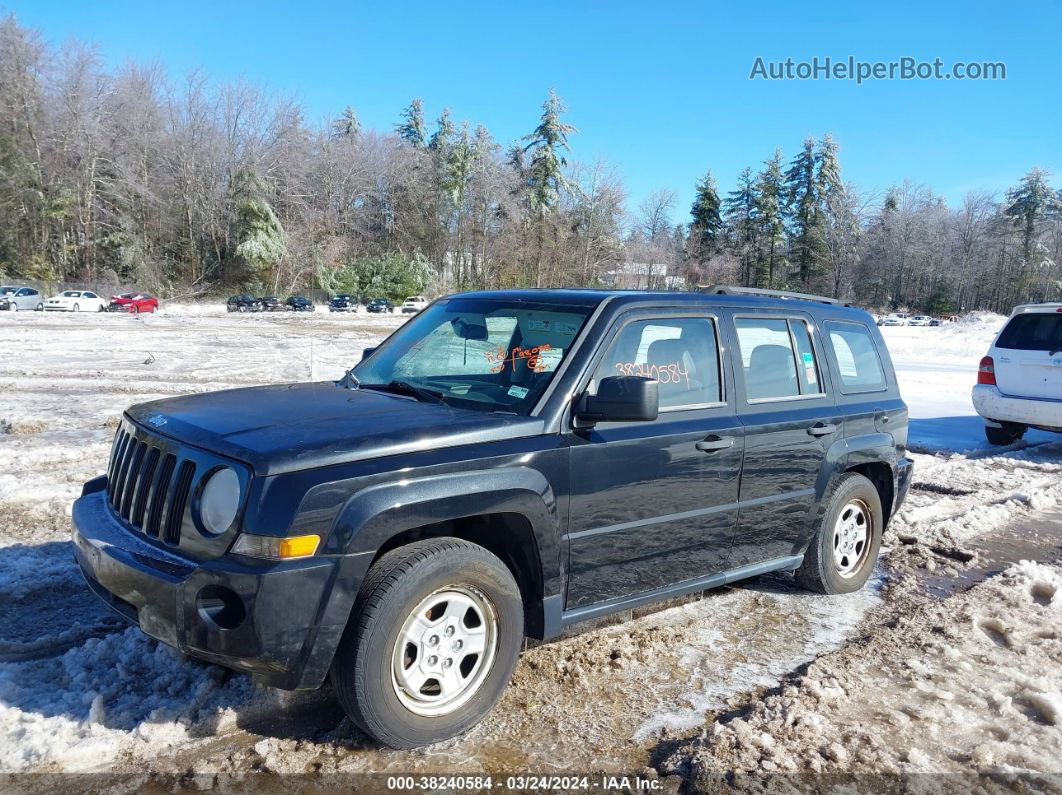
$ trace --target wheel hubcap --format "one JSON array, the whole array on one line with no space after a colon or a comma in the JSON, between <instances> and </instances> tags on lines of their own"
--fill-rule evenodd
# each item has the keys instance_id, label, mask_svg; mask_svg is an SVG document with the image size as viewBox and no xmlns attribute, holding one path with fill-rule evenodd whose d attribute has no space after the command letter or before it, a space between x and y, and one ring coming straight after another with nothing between
<instances>
[{"instance_id":1,"label":"wheel hubcap","mask_svg":"<svg viewBox=\"0 0 1062 795\"><path fill-rule=\"evenodd\" d=\"M832 540L833 558L835 569L841 577L848 578L854 576L861 568L869 552L871 532L870 512L861 500L853 500L842 508L835 523Z\"/></svg>"},{"instance_id":2,"label":"wheel hubcap","mask_svg":"<svg viewBox=\"0 0 1062 795\"><path fill-rule=\"evenodd\" d=\"M470 586L448 586L429 595L406 618L395 644L392 666L392 682L396 695L406 708L418 715L433 717L449 714L464 704L476 693L489 672L495 656L497 637L497 618L492 604L485 594Z\"/></svg>"}]
</instances>

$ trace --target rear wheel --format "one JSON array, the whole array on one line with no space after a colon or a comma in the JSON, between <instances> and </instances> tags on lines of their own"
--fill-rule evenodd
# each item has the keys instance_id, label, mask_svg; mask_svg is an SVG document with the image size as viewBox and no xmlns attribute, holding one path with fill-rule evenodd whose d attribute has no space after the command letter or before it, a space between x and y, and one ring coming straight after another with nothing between
<instances>
[{"instance_id":1,"label":"rear wheel","mask_svg":"<svg viewBox=\"0 0 1062 795\"><path fill-rule=\"evenodd\" d=\"M353 721L375 740L394 748L411 749L453 737L476 725L493 707L510 679L523 639L523 611L519 589L508 568L495 556L480 546L453 537L423 540L387 553L372 567L362 587L334 661L331 676L340 703Z\"/></svg>"},{"instance_id":2,"label":"rear wheel","mask_svg":"<svg viewBox=\"0 0 1062 795\"><path fill-rule=\"evenodd\" d=\"M1000 427L996 427L985 425L985 433L987 441L991 444L999 446L1012 444L1014 442L1021 439L1027 429L1025 425L1003 422Z\"/></svg>"},{"instance_id":3,"label":"rear wheel","mask_svg":"<svg viewBox=\"0 0 1062 795\"><path fill-rule=\"evenodd\" d=\"M39 302L35 309L35 311L43 312L44 310L44 304Z\"/></svg>"},{"instance_id":4,"label":"rear wheel","mask_svg":"<svg viewBox=\"0 0 1062 795\"><path fill-rule=\"evenodd\" d=\"M797 580L808 589L825 594L849 593L860 589L867 581L877 560L883 528L882 509L878 491L872 482L858 473L845 473L837 482L828 498L828 506L816 535L805 554L804 560L797 572Z\"/></svg>"}]
</instances>

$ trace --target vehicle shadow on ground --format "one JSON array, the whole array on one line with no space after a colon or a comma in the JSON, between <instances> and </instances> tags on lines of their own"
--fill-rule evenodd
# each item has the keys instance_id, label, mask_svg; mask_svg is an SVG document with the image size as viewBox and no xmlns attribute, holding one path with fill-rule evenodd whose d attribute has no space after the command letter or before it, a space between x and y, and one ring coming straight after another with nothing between
<instances>
[{"instance_id":1,"label":"vehicle shadow on ground","mask_svg":"<svg viewBox=\"0 0 1062 795\"><path fill-rule=\"evenodd\" d=\"M66 540L39 544L15 544L4 548L0 561L0 600L5 608L0 613L0 662L13 662L57 655L88 639L123 630L129 625L93 596L85 584L74 560L72 544Z\"/></svg>"},{"instance_id":2,"label":"vehicle shadow on ground","mask_svg":"<svg viewBox=\"0 0 1062 795\"><path fill-rule=\"evenodd\" d=\"M975 415L909 419L908 448L915 452L925 453L956 452L960 453L979 452L997 452L1001 453L1031 445L1035 445L1062 440L1062 436L1034 429L1027 430L1022 440L1008 446L991 446L985 438L983 418Z\"/></svg>"}]
</instances>

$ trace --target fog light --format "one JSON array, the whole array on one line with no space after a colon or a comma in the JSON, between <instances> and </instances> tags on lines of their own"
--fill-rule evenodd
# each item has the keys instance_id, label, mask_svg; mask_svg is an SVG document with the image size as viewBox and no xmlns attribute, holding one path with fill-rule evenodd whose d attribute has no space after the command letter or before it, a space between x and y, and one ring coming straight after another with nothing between
<instances>
[{"instance_id":1,"label":"fog light","mask_svg":"<svg viewBox=\"0 0 1062 795\"><path fill-rule=\"evenodd\" d=\"M246 611L242 601L237 594L225 587L213 584L206 586L199 591L196 598L197 611L202 619L223 629L231 630L241 626L246 616Z\"/></svg>"},{"instance_id":2,"label":"fog light","mask_svg":"<svg viewBox=\"0 0 1062 795\"><path fill-rule=\"evenodd\" d=\"M308 557L314 555L321 539L318 535L307 535L285 538L260 536L244 533L238 537L233 547L232 552L258 558L281 560Z\"/></svg>"}]
</instances>

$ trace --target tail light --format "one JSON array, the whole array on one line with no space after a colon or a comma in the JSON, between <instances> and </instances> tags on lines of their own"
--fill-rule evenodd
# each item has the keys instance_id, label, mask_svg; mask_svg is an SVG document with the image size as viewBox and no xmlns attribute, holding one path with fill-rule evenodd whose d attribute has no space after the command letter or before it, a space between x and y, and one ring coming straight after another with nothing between
<instances>
[{"instance_id":1,"label":"tail light","mask_svg":"<svg viewBox=\"0 0 1062 795\"><path fill-rule=\"evenodd\" d=\"M980 361L979 366L977 384L996 385L996 381L994 369L994 362L991 356L985 356Z\"/></svg>"}]
</instances>

